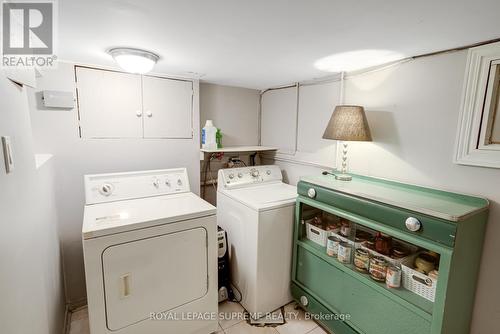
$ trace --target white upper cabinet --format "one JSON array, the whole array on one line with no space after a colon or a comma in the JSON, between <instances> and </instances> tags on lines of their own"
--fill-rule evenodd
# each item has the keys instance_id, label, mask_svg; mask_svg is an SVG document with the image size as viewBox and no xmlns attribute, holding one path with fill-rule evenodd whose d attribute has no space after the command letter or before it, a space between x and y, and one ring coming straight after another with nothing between
<instances>
[{"instance_id":1,"label":"white upper cabinet","mask_svg":"<svg viewBox=\"0 0 500 334\"><path fill-rule=\"evenodd\" d=\"M144 121L144 138L192 138L192 107L193 85L191 81L178 80L154 77L143 76L143 99Z\"/></svg>"},{"instance_id":2,"label":"white upper cabinet","mask_svg":"<svg viewBox=\"0 0 500 334\"><path fill-rule=\"evenodd\" d=\"M140 76L116 72L80 67L75 67L76 75L81 137L90 138L139 138L143 136L142 123L142 111L141 80Z\"/></svg>"},{"instance_id":3,"label":"white upper cabinet","mask_svg":"<svg viewBox=\"0 0 500 334\"><path fill-rule=\"evenodd\" d=\"M80 126L80 134L82 138L181 138L191 139L193 135L193 81L188 81L146 76L76 66L75 68Z\"/></svg>"},{"instance_id":4,"label":"white upper cabinet","mask_svg":"<svg viewBox=\"0 0 500 334\"><path fill-rule=\"evenodd\" d=\"M261 99L261 137L262 145L266 146L277 147L279 153L291 155L295 154L297 147L297 135L298 90L298 86L289 87L269 90L263 93Z\"/></svg>"}]
</instances>

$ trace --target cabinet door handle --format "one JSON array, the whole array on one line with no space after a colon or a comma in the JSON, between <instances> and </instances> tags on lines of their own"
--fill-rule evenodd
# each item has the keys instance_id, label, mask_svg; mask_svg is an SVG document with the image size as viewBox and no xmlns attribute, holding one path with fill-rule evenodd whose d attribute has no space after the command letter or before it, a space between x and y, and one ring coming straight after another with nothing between
<instances>
[{"instance_id":1,"label":"cabinet door handle","mask_svg":"<svg viewBox=\"0 0 500 334\"><path fill-rule=\"evenodd\" d=\"M153 115L153 114L149 109L147 112L146 110L146 114L148 117L152 117Z\"/></svg>"},{"instance_id":2,"label":"cabinet door handle","mask_svg":"<svg viewBox=\"0 0 500 334\"><path fill-rule=\"evenodd\" d=\"M143 116L142 115L142 111L141 110L137 110L136 112L136 116L139 117Z\"/></svg>"}]
</instances>

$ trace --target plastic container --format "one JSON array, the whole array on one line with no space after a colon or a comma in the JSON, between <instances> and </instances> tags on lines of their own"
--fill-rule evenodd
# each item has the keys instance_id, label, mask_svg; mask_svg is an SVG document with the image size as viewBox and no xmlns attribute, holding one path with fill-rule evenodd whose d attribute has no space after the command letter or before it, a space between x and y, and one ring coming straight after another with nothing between
<instances>
[{"instance_id":1,"label":"plastic container","mask_svg":"<svg viewBox=\"0 0 500 334\"><path fill-rule=\"evenodd\" d=\"M202 130L202 134L201 138L202 146L203 149L217 149L217 141L216 139L217 129L214 125L212 120L207 120Z\"/></svg>"}]
</instances>

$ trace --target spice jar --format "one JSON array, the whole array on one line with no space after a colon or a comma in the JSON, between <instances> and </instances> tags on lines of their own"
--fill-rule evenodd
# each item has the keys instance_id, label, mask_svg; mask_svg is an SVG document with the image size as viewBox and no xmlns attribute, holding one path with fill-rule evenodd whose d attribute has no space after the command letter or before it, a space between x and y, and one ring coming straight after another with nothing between
<instances>
[{"instance_id":1,"label":"spice jar","mask_svg":"<svg viewBox=\"0 0 500 334\"><path fill-rule=\"evenodd\" d=\"M312 225L317 226L322 226L323 224L323 222L321 218L317 216L316 216L312 219L311 223Z\"/></svg>"},{"instance_id":2,"label":"spice jar","mask_svg":"<svg viewBox=\"0 0 500 334\"><path fill-rule=\"evenodd\" d=\"M345 219L341 219L340 234L341 235L345 237L349 237L351 233L351 225L349 221Z\"/></svg>"},{"instance_id":3,"label":"spice jar","mask_svg":"<svg viewBox=\"0 0 500 334\"><path fill-rule=\"evenodd\" d=\"M341 242L340 239L334 236L329 236L327 240L327 243L326 252L328 256L335 257L338 255L338 250L340 242Z\"/></svg>"},{"instance_id":4,"label":"spice jar","mask_svg":"<svg viewBox=\"0 0 500 334\"><path fill-rule=\"evenodd\" d=\"M359 248L355 250L354 263L356 269L361 272L366 273L368 272L370 260L370 256L369 252L361 248Z\"/></svg>"},{"instance_id":5,"label":"spice jar","mask_svg":"<svg viewBox=\"0 0 500 334\"><path fill-rule=\"evenodd\" d=\"M339 244L337 258L341 263L347 264L351 263L352 250L352 246L350 245L346 242L340 242Z\"/></svg>"},{"instance_id":6,"label":"spice jar","mask_svg":"<svg viewBox=\"0 0 500 334\"><path fill-rule=\"evenodd\" d=\"M340 227L337 223L331 222L333 223L328 223L326 227L326 231L330 233L333 233L338 234L340 231Z\"/></svg>"},{"instance_id":7,"label":"spice jar","mask_svg":"<svg viewBox=\"0 0 500 334\"><path fill-rule=\"evenodd\" d=\"M386 281L386 286L389 288L399 288L401 284L401 281L402 273L400 268L393 266L391 266L387 268Z\"/></svg>"},{"instance_id":8,"label":"spice jar","mask_svg":"<svg viewBox=\"0 0 500 334\"><path fill-rule=\"evenodd\" d=\"M376 237L375 240L375 250L379 253L385 255L390 255L392 247L392 237L386 234L385 234L378 232Z\"/></svg>"},{"instance_id":9,"label":"spice jar","mask_svg":"<svg viewBox=\"0 0 500 334\"><path fill-rule=\"evenodd\" d=\"M369 239L364 242L364 246L369 249L371 250L375 250L375 241L373 237L370 237Z\"/></svg>"},{"instance_id":10,"label":"spice jar","mask_svg":"<svg viewBox=\"0 0 500 334\"><path fill-rule=\"evenodd\" d=\"M392 254L391 257L395 259L400 259L405 257L408 255L408 251L404 248L400 246L394 246L392 250Z\"/></svg>"},{"instance_id":11,"label":"spice jar","mask_svg":"<svg viewBox=\"0 0 500 334\"><path fill-rule=\"evenodd\" d=\"M356 231L355 242L359 243L363 243L367 241L371 236L368 232L363 231L359 230Z\"/></svg>"},{"instance_id":12,"label":"spice jar","mask_svg":"<svg viewBox=\"0 0 500 334\"><path fill-rule=\"evenodd\" d=\"M387 273L387 269L388 265L386 261L383 257L379 256L377 256L370 259L370 263L369 268L370 277L376 281L385 282Z\"/></svg>"}]
</instances>

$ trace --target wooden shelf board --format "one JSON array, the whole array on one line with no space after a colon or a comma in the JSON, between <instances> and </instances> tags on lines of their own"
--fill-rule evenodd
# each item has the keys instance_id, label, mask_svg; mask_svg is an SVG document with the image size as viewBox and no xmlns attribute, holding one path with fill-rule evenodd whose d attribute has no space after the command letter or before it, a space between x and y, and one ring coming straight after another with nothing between
<instances>
[{"instance_id":1,"label":"wooden shelf board","mask_svg":"<svg viewBox=\"0 0 500 334\"><path fill-rule=\"evenodd\" d=\"M275 151L278 149L274 147L258 146L232 146L230 147L225 147L218 149L201 149L201 152L208 153L222 153L241 152L256 152L271 151Z\"/></svg>"}]
</instances>

